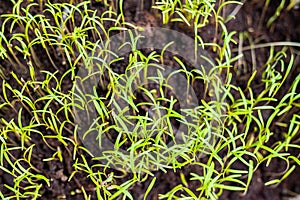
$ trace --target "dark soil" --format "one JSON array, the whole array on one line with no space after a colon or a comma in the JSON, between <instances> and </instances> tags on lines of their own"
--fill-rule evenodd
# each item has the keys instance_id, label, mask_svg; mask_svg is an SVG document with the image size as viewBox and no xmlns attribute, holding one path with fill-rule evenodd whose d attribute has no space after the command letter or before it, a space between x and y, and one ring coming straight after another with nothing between
<instances>
[{"instance_id":1,"label":"dark soil","mask_svg":"<svg viewBox=\"0 0 300 200\"><path fill-rule=\"evenodd\" d=\"M86 173L78 172L68 183L67 178L72 174L74 170L72 166L74 162L72 158L72 154L74 146L70 143L66 148L63 144L59 144L54 140L46 140L52 149L47 146L38 135L34 135L31 142L37 144L33 155L32 162L39 171L51 180L51 186L42 188L42 197L39 199L83 199L83 194L79 191L83 185L88 195L92 195L92 199L96 199L95 189L91 180L86 177ZM277 6L272 4L266 13L264 18L260 18L263 11L264 1L247 1L241 8L235 19L227 24L228 31L249 32L253 40L260 40L260 43L276 41L289 41L300 42L300 27L298 23L300 19L300 14L299 10L284 11L271 27L267 28L265 25L270 16L274 14ZM274 159L267 168L263 163L256 171L247 194L236 192L224 191L220 199L229 200L229 199L268 200L287 199L297 193L300 193L300 168L298 167L289 177L276 187L270 187L264 186L264 183L276 177L276 174L284 171L286 163L280 160ZM157 180L152 190L149 195L149 199L158 200L158 194L168 192L177 185L181 183L180 173L186 174L187 180L191 172L202 174L202 170L195 166L187 166L177 172L169 171L166 173L159 171L154 173ZM139 24L153 26L163 26L160 21L153 16L149 9L151 5L145 5L145 10L137 14L133 1L128 1L125 5L125 13L127 17L127 21ZM141 199L152 179L148 179L147 181L134 186L130 190L135 199ZM0 170L0 190L4 195L8 195L9 191L2 185L13 185L13 177ZM215 34L213 23L212 24L198 31L205 41L213 41ZM251 69L246 68L244 72L240 74L236 74L235 84L243 88L247 79L251 76ZM265 62L268 57L268 49L260 49L256 51L257 67ZM60 148L63 155L63 163L58 160L49 162L42 162L43 159L51 157L57 148ZM6 13L11 11L13 5L7 1L0 1L0 14ZM293 72L285 87L287 90L294 77L300 72L299 60L297 57ZM186 27L171 25L171 28L192 36L192 31ZM0 114L6 119L16 118L15 113L2 110ZM57 57L56 63L61 66L59 75L63 74L67 67L62 65L62 58ZM245 61L249 67L252 63L251 54L245 51ZM199 183L195 182L190 182L189 186L192 191L196 191ZM39 54L45 68L51 65L48 60ZM91 157L84 152L78 152L85 155L89 164L95 164ZM102 3L94 3L91 8L101 10ZM9 73L11 66L6 62L0 63ZM66 80L66 91L70 86L70 81ZM21 153L16 151L14 157L18 158ZM64 135L68 137L73 137L71 132ZM29 113L24 113L24 122ZM17 84L11 81L12 85L18 87ZM118 181L127 181L126 177ZM46 135L49 130L42 130ZM259 80L257 90L259 94ZM245 46L250 42L245 41ZM211 51L212 58L215 54ZM17 110L21 105L16 105ZM0 84L2 89L2 79ZM4 163L7 167L9 163ZM56 69L50 69L52 72ZM217 37L221 36L217 33Z\"/></svg>"}]
</instances>

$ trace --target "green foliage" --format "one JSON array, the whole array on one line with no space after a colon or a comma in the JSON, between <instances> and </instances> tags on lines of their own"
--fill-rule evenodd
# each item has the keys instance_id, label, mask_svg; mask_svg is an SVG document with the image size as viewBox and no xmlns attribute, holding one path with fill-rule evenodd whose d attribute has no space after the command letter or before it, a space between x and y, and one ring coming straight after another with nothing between
<instances>
[{"instance_id":1,"label":"green foliage","mask_svg":"<svg viewBox=\"0 0 300 200\"><path fill-rule=\"evenodd\" d=\"M212 46L217 55L210 70L192 69L190 72L178 56L173 58L180 68L170 75L183 74L191 83L202 80L210 100L200 99L201 104L193 109L183 109L178 113L174 108L177 99L169 98L163 94L163 88L171 87L159 73L153 77L142 77L138 72L145 70L149 67L159 69L166 49L160 54L155 52L146 55L136 48L136 41L141 39L132 35L131 42L123 45L129 45L131 50L124 73L117 74L110 67L121 60L125 61L125 57L108 61L103 59L97 69L108 74L108 93L104 96L99 95L95 87L91 96L75 95L72 89L73 85L64 85L67 80L73 84L78 79L82 84L95 73L90 70L86 77L76 77L76 70L81 67L89 66L98 55L105 55L105 49L99 51L98 46L110 46L109 38L115 33L135 26L125 21L121 0L118 6L104 0L106 11L99 13L89 8L89 1L84 1L76 5L69 3L55 3L47 2L40 13L33 13L41 7L36 3L27 3L25 7L20 6L22 0L15 2L12 12L1 16L3 22L0 34L0 59L8 62L11 67L9 81L4 64L0 66L2 83L0 108L3 113L10 111L9 115L1 118L0 144L0 170L13 177L13 185L4 185L11 193L10 197L0 191L1 199L39 199L42 195L42 188L51 185L50 178L34 165L33 156L37 149L34 140L41 140L53 155L43 159L43 162L63 162L65 158L62 149L66 149L73 159L72 173L68 179L72 180L77 173L83 173L94 184L95 194L98 199L134 199L130 189L138 183L150 180L144 196L145 200L158 182L148 164L163 172L170 170L177 171L188 165L197 166L202 173L191 173L189 180L184 174L180 175L181 183L165 194L160 194L160 199L217 199L226 190L247 192L254 172L261 165L268 165L275 159L283 160L287 166L283 175L264 183L268 185L277 184L289 176L300 163L299 159L290 152L299 148L300 115L293 111L300 108L299 75L295 77L288 91L283 89L293 69L294 56L288 52L288 46L299 46L299 44L285 42L265 44L256 44L237 50L241 55L235 56L231 47L236 44L236 32L228 32L225 19L220 16L223 8L230 4L238 4L234 1L221 1L218 7L211 1L190 0L182 1L156 1L153 8L161 11L163 23L178 22L194 27L196 52L199 46L206 48ZM99 123L86 132L87 136L92 129L97 130L102 134L107 134L113 129L118 131L113 150L93 159L95 164L88 160L87 155L92 153L79 142L78 127L73 120L77 115L73 107L83 110L88 106L85 102L96 107ZM262 77L258 77L255 67L244 88L234 85L231 69L240 61L243 51L269 47L269 57L263 67ZM187 128L188 142L168 147L164 136L174 139L173 128L170 122L171 118L179 119ZM150 101L135 103L134 91L129 88L142 78L156 82L159 88L156 92L146 87L138 87ZM215 23L216 36L220 36L220 44L215 41L203 42L198 31L213 19ZM165 110L163 115L159 112L155 120L151 120L150 111L144 116L126 114L130 108L134 113L142 106ZM116 110L111 109L111 105L117 105L117 98L123 99L130 106ZM43 51L50 64L44 67L38 50ZM259 80L263 85L262 90L256 93L253 80ZM133 118L137 121L135 129L129 131L126 125ZM121 176L109 171L107 165L114 165L122 174ZM85 199L91 198L83 185L81 191ZM200 186L193 192L189 186L195 182ZM123 148L131 153L127 156L118 151ZM114 125L107 123L110 114L114 119ZM270 19L268 25L272 25L278 14ZM103 86L106 79L102 73L100 81ZM193 123L184 119L183 115L188 115ZM169 102L167 107L161 106L162 101ZM275 50L274 46L284 46L281 50ZM278 133L276 126L286 131ZM121 183L123 177L132 177ZM282 7L278 7L277 13L281 11ZM58 145L53 147L53 140ZM244 167L235 168L236 164ZM58 64L57 60L64 60ZM290 115L291 119L285 120Z\"/></svg>"}]
</instances>

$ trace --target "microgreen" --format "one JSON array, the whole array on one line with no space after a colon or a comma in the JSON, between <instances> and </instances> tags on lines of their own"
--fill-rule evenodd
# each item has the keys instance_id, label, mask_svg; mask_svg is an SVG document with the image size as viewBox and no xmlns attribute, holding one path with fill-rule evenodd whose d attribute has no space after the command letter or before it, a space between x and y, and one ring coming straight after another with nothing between
<instances>
[{"instance_id":1,"label":"microgreen","mask_svg":"<svg viewBox=\"0 0 300 200\"><path fill-rule=\"evenodd\" d=\"M2 26L0 33L0 59L5 63L0 65L1 89L0 107L1 111L0 132L0 171L12 177L14 183L2 185L10 192L5 194L0 190L0 198L5 199L37 199L43 196L43 188L52 186L51 179L34 163L37 141L42 142L50 153L42 158L42 162L57 162L64 163L67 152L73 160L68 181L74 181L76 174L84 174L92 184L92 194L84 184L80 189L85 199L91 199L92 195L99 199L134 199L134 195L131 191L135 184L148 183L143 199L148 199L160 179L154 176L156 172L179 171L181 183L164 194L159 194L160 199L218 199L225 190L247 192L256 170L263 165L268 166L275 158L287 163L283 174L265 182L266 185L278 184L289 176L300 163L299 158L290 152L299 148L300 115L296 113L300 109L299 98L299 88L300 76L291 76L296 58L290 48L300 46L294 42L273 42L259 45L246 33L237 33L227 29L227 22L234 19L233 15L226 18L221 17L224 8L230 5L241 5L241 2L233 1L193 0L154 0L152 8L157 11L164 24L175 23L180 27L193 30L194 53L197 55L198 48L207 49L211 47L216 55L213 60L204 55L200 57L211 67L199 66L190 69L189 63L177 55L171 56L174 67L168 75L164 74L168 69L165 65L170 58L165 59L172 42L159 51L138 49L138 42L144 38L137 34L140 30L126 19L123 1L103 1L105 12L90 9L90 1L82 1L78 4L42 2L36 3L20 1L15 1L11 12L1 16ZM176 78L183 76L189 84L179 90L183 96L196 87L199 82L203 83L204 93L202 98L197 99L198 105L177 108L180 98L172 84ZM242 66L244 52L251 50L252 58L251 74L246 79L244 86L236 85L233 71L240 76L245 72ZM109 49L114 45L110 39L114 34L122 31L128 32L130 40L120 44L119 49L130 49L127 55L118 55ZM214 41L204 41L200 34L200 29L214 22ZM268 48L269 55L261 66L256 62L255 51L261 48ZM271 26L283 10L286 1L282 1L273 17L268 20L267 26ZM179 170L192 165L199 170L186 175ZM91 136L96 149L87 148L83 140ZM103 150L99 147L110 143L112 148ZM88 122L92 121L85 131L80 125ZM79 69L86 69L86 75L78 74ZM261 83L259 89L254 87L256 80ZM98 78L100 84L89 87ZM247 38L250 46L242 46ZM270 2L265 1L264 13ZM193 183L197 183L197 188L191 189ZM291 1L290 8L295 2ZM94 154L102 150L101 154Z\"/></svg>"}]
</instances>

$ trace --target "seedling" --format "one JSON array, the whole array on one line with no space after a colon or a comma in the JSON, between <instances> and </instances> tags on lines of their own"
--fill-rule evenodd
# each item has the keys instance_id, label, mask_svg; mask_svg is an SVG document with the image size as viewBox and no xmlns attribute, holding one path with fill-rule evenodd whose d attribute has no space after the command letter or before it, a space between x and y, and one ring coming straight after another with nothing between
<instances>
[{"instance_id":1,"label":"seedling","mask_svg":"<svg viewBox=\"0 0 300 200\"><path fill-rule=\"evenodd\" d=\"M141 31L133 24L126 21L123 5L125 1L103 1L103 12L90 9L90 1L82 1L78 3L25 2L15 1L11 12L2 15L2 27L0 33L0 57L1 61L0 70L1 84L0 171L13 178L13 182L4 184L7 193L0 192L1 199L37 199L43 197L43 190L53 184L43 169L35 165L35 158L46 162L57 162L66 163L66 154L73 159L67 181L75 181L77 174L85 175L91 183L92 191L85 185L77 185L84 199L89 199L93 196L99 199L135 199L131 189L137 184L147 182L144 199L150 198L151 194L159 180L155 170L166 171L179 171L181 183L164 194L158 194L161 199L218 199L224 190L247 192L255 171L262 165L268 166L275 158L287 163L284 175L269 180L264 184L269 185L277 184L288 177L300 163L299 158L290 152L294 149L299 149L297 136L299 132L299 88L300 76L296 76L287 91L285 83L293 72L294 55L288 49L300 44L291 42L282 42L258 44L247 34L231 32L227 30L227 20L221 16L224 8L228 5L241 4L235 1L220 1L218 5L213 1L188 0L184 1L153 1L153 8L165 24L174 23L191 27L194 33L194 52L196 56L199 49L212 47L216 55L212 61L204 55L200 56L210 66L209 70L203 66L191 67L182 55L173 55L167 58L168 49L173 45L172 41L159 52L150 48L146 50L138 49L137 41L143 39L134 33ZM178 105L180 97L172 87L172 77L182 75L190 85L180 88L181 96L203 83L204 91L203 97L197 97L199 104L190 109ZM243 87L235 84L233 69L238 75L245 72L239 67L243 60L243 52L251 50L253 55L251 73L247 78ZM120 48L128 46L130 50L127 55L115 55L109 50L113 45L111 39L113 35L122 31L130 33L130 41L121 43ZM102 133L113 144L111 150L97 156L81 141L95 133L96 149L106 142L99 139ZM90 107L97 116L81 138L79 124L73 120L81 116L78 110L87 111ZM214 41L204 41L199 34L202 28L213 22L215 26ZM269 56L261 67L257 65L254 50L259 48L268 48ZM189 165L195 165L199 171L185 174L179 170ZM172 72L165 77L161 69L172 60ZM42 143L49 153L37 158L38 145ZM93 87L86 87L86 82L95 75L100 81ZM176 143L179 136L174 134L179 127L182 123L185 131L180 135L182 143ZM80 77L77 71L84 68L88 70L86 76ZM77 93L72 90L75 83L81 83ZM272 25L278 16L268 19L268 26ZM284 7L284 2L276 9L279 14ZM255 88L255 81L262 83L259 89ZM93 71L90 65L96 63L97 70ZM41 58L37 49L44 52L45 56ZM250 46L242 46L247 38ZM156 73L146 74L150 68ZM120 100L125 102L126 106L120 106ZM270 1L265 1L266 10ZM185 99L193 104L192 98ZM198 183L196 188L192 189L194 183ZM173 140L174 146L168 146ZM87 90L92 92L85 96ZM258 69L262 71L260 78ZM289 8L296 2L292 1ZM82 118L83 123L88 121Z\"/></svg>"}]
</instances>

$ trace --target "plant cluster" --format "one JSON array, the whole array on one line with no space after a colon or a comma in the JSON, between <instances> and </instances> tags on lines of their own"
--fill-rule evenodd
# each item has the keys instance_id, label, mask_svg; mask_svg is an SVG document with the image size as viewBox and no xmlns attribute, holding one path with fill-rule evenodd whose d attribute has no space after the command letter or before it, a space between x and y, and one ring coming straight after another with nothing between
<instances>
[{"instance_id":1,"label":"plant cluster","mask_svg":"<svg viewBox=\"0 0 300 200\"><path fill-rule=\"evenodd\" d=\"M269 49L269 56L264 65L259 67L263 69L262 75L258 78L258 66L253 67L244 87L234 84L232 68L241 62L244 51L253 50L256 44L246 47L239 45L236 50L231 47L237 44L236 33L227 30L226 23L230 18L221 18L222 9L229 5L240 4L235 1L220 1L218 5L213 1L191 0L181 1L161 0L153 2L153 7L164 22L184 23L193 27L195 50L212 46L217 56L213 60L209 60L210 70L189 69L186 62L178 56L172 56L176 70L166 79L159 74L169 46L160 52L137 50L136 43L141 39L138 33L140 29L130 22L124 21L123 2L105 1L101 11L91 10L89 1L84 1L75 5L71 2L67 3L36 2L14 1L13 12L1 15L2 27L0 32L1 86L0 106L1 110L0 152L0 170L13 178L13 183L2 185L6 192L0 191L0 198L5 199L37 199L43 195L44 188L52 186L51 179L44 170L35 165L40 158L36 155L41 149L35 141L40 141L53 154L42 158L43 162L63 162L67 153L72 159L72 173L67 177L68 181L75 179L76 174L82 173L93 183L94 195L99 199L134 199L131 189L138 183L151 180L144 194L145 200L158 181L153 170L165 172L169 170L177 171L189 165L197 166L202 173L191 173L188 178L181 174L181 183L165 194L160 194L159 199L217 199L226 190L247 192L254 173L259 166L264 165L268 166L274 159L286 161L286 168L283 174L265 183L267 185L277 184L286 178L300 164L299 155L292 154L299 148L298 134L300 126L299 82L300 76L295 76L288 90L282 91L293 70L294 55L290 51L291 43L284 43L284 47L278 50L271 44L264 47ZM179 74L184 75L191 85L200 80L203 84L208 98L199 99L200 104L192 109L176 109L177 97L167 92L173 89L168 79ZM84 146L80 140L95 132L99 135L104 134L114 143L113 149L91 159L92 152ZM131 49L129 54L122 57L114 57L114 52L109 52L110 38L121 31L127 31L130 35L130 42L121 44L120 48L127 46ZM80 127L74 120L80 118L82 112L89 111L89 107L95 107L96 120L84 133L82 138ZM213 20L215 24L215 38L219 38L220 44L213 41L204 43L198 31ZM186 126L186 142L168 147L168 142L175 141L174 130L178 121ZM87 88L87 82L95 77L99 80L98 87ZM90 199L91 195L83 185L80 190L85 199ZM137 93L131 87L136 83L138 92L145 100L136 101ZM153 87L146 84L141 86L137 84L140 79L155 83ZM77 71L84 67L87 72L86 77L78 76ZM152 76L145 75L149 68L155 69L156 74ZM126 107L117 107L120 100L125 101ZM262 82L259 89L255 89L257 79ZM197 183L198 187L194 191L189 183ZM245 37L242 33L238 38L241 43ZM135 122L132 129L128 129L128 124ZM189 116L190 121L185 120L185 116ZM102 146L101 140L97 140L98 144ZM269 25L275 20L269 19ZM130 152L126 156L122 151ZM111 165L118 170L111 170ZM208 134L213 141L207 139Z\"/></svg>"}]
</instances>

